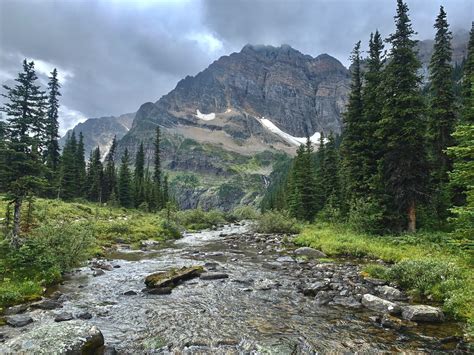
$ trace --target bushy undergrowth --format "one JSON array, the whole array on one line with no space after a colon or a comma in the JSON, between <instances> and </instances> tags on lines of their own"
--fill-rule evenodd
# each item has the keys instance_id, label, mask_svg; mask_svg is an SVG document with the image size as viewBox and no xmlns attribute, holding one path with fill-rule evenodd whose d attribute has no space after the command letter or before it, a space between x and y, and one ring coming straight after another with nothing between
<instances>
[{"instance_id":1,"label":"bushy undergrowth","mask_svg":"<svg viewBox=\"0 0 474 355\"><path fill-rule=\"evenodd\" d=\"M181 226L189 230L198 230L210 228L227 222L229 218L224 212L218 210L204 211L201 209L195 209L191 210L178 211L175 216L176 222Z\"/></svg>"},{"instance_id":2,"label":"bushy undergrowth","mask_svg":"<svg viewBox=\"0 0 474 355\"><path fill-rule=\"evenodd\" d=\"M251 206L240 206L235 208L232 212L232 216L233 216L238 220L253 220L257 219L260 215L260 213L258 210Z\"/></svg>"},{"instance_id":3,"label":"bushy undergrowth","mask_svg":"<svg viewBox=\"0 0 474 355\"><path fill-rule=\"evenodd\" d=\"M258 217L254 226L255 231L261 233L277 233L294 234L299 233L301 229L300 224L296 219L290 216L288 212L284 211L271 210L263 213Z\"/></svg>"},{"instance_id":4,"label":"bushy undergrowth","mask_svg":"<svg viewBox=\"0 0 474 355\"><path fill-rule=\"evenodd\" d=\"M467 321L469 325L474 323L474 311L472 306L474 302L474 282L472 274L472 255L452 245L449 241L449 235L445 233L418 233L414 235L391 236L387 235L382 237L356 232L346 226L326 224L310 225L296 240L297 244L310 246L321 250L331 256L361 257L375 259L381 259L389 263L389 266L370 264L365 266L364 271L372 277L380 278L394 282L420 300L428 299L442 303L445 312L455 318Z\"/></svg>"}]
</instances>

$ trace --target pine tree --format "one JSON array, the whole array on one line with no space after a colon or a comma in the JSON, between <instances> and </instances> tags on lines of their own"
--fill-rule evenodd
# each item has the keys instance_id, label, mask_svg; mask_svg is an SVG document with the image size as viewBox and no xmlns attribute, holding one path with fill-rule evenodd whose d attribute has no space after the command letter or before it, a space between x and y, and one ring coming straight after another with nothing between
<instances>
[{"instance_id":1,"label":"pine tree","mask_svg":"<svg viewBox=\"0 0 474 355\"><path fill-rule=\"evenodd\" d=\"M363 118L362 83L362 75L360 65L360 40L355 46L351 58L352 63L351 67L352 75L351 90L346 113L344 115L344 122L342 144L341 148L343 171L344 169L345 183L346 199L351 200L367 193L367 178L364 174L364 167L366 163L364 147L364 135L367 135L364 125Z\"/></svg>"},{"instance_id":2,"label":"pine tree","mask_svg":"<svg viewBox=\"0 0 474 355\"><path fill-rule=\"evenodd\" d=\"M97 148L92 151L90 157L87 170L86 186L87 188L87 198L92 201L97 202L102 202L103 173L103 166L101 160L100 150L98 146Z\"/></svg>"},{"instance_id":3,"label":"pine tree","mask_svg":"<svg viewBox=\"0 0 474 355\"><path fill-rule=\"evenodd\" d=\"M62 95L59 91L60 85L57 76L58 74L56 69L54 69L49 78L48 89L49 87L48 103L47 118L45 127L46 131L46 164L53 174L53 179L59 168L60 150L58 141L59 135L58 131L59 127L58 117L59 113L59 101L58 97Z\"/></svg>"},{"instance_id":4,"label":"pine tree","mask_svg":"<svg viewBox=\"0 0 474 355\"><path fill-rule=\"evenodd\" d=\"M293 161L288 182L288 205L290 213L293 217L303 220L305 213L303 203L303 185L306 183L303 179L303 175L305 156L305 145L300 145L297 150L297 154Z\"/></svg>"},{"instance_id":5,"label":"pine tree","mask_svg":"<svg viewBox=\"0 0 474 355\"><path fill-rule=\"evenodd\" d=\"M339 169L340 165L338 148L336 142L336 137L331 133L328 137L328 142L324 146L324 159L321 179L323 183L323 192L326 206L330 200L333 208L341 207L341 190L340 173Z\"/></svg>"},{"instance_id":6,"label":"pine tree","mask_svg":"<svg viewBox=\"0 0 474 355\"><path fill-rule=\"evenodd\" d=\"M405 229L411 232L416 231L416 207L426 194L425 190L428 172L424 147L425 124L423 119L424 107L420 89L421 79L418 73L421 66L415 51L416 42L411 38L414 34L408 14L408 6L401 0L397 0L396 30L388 39L392 46L388 63L384 71L384 94L385 98L382 119L380 123L379 134L384 143L384 154L380 162L382 178L388 198L387 205L387 221L397 230Z\"/></svg>"},{"instance_id":7,"label":"pine tree","mask_svg":"<svg viewBox=\"0 0 474 355\"><path fill-rule=\"evenodd\" d=\"M468 46L468 51L466 60L464 64L464 70L462 82L462 103L463 105L462 116L461 118L463 122L470 123L474 123L474 113L471 109L472 101L472 89L474 69L474 20L471 25L470 36Z\"/></svg>"},{"instance_id":8,"label":"pine tree","mask_svg":"<svg viewBox=\"0 0 474 355\"><path fill-rule=\"evenodd\" d=\"M116 141L116 136L114 136L111 146L105 160L104 179L103 196L103 200L109 202L110 198L114 192L116 197L117 183L115 164L115 156L117 144Z\"/></svg>"},{"instance_id":9,"label":"pine tree","mask_svg":"<svg viewBox=\"0 0 474 355\"><path fill-rule=\"evenodd\" d=\"M449 192L447 187L448 177L448 173L452 168L452 162L450 157L446 153L446 149L454 144L452 136L456 122L455 105L455 100L453 88L451 59L452 53L450 42L452 38L446 18L446 13L441 5L440 10L434 26L437 29L433 51L429 66L431 83L429 91L430 97L430 101L428 127L428 133L431 173L431 184L435 191L434 196L434 206L437 212L438 218L442 222L447 216L447 210L450 204Z\"/></svg>"},{"instance_id":10,"label":"pine tree","mask_svg":"<svg viewBox=\"0 0 474 355\"><path fill-rule=\"evenodd\" d=\"M20 230L21 208L24 199L31 194L37 193L45 187L44 174L44 167L42 163L40 154L44 144L41 139L44 135L44 116L45 100L44 93L36 83L37 79L33 62L28 63L25 58L23 62L23 70L15 80L17 84L13 87L3 86L7 93L1 95L6 98L6 102L1 109L7 115L7 134L5 158L5 166L7 170L4 174L7 196L10 200L10 204L14 204L13 229L11 235L11 245L18 248L20 242Z\"/></svg>"},{"instance_id":11,"label":"pine tree","mask_svg":"<svg viewBox=\"0 0 474 355\"><path fill-rule=\"evenodd\" d=\"M134 197L135 207L139 207L145 200L144 181L144 172L145 156L143 143L141 142L138 150L136 154L135 162L134 181Z\"/></svg>"},{"instance_id":12,"label":"pine tree","mask_svg":"<svg viewBox=\"0 0 474 355\"><path fill-rule=\"evenodd\" d=\"M126 149L122 157L121 165L119 170L118 189L118 199L121 205L126 208L133 208L132 185L132 178L131 173L129 167L129 158L128 149Z\"/></svg>"},{"instance_id":13,"label":"pine tree","mask_svg":"<svg viewBox=\"0 0 474 355\"><path fill-rule=\"evenodd\" d=\"M325 167L324 165L325 161L325 137L323 132L321 132L319 143L319 147L316 156L315 179L315 201L316 199L315 208L315 212L317 213L323 209L326 202L327 197L325 193L324 179L325 171L324 173Z\"/></svg>"}]
</instances>

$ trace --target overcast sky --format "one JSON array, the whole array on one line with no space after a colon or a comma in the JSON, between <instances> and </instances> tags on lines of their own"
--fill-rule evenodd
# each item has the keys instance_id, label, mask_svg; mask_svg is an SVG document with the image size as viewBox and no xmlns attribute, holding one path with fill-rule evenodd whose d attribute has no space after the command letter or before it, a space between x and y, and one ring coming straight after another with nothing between
<instances>
[{"instance_id":1,"label":"overcast sky","mask_svg":"<svg viewBox=\"0 0 474 355\"><path fill-rule=\"evenodd\" d=\"M86 118L135 112L143 102L155 101L175 87L176 83L187 75L195 75L221 56L240 50L246 44L288 44L304 53L314 56L327 52L347 66L349 54L355 42L359 40L367 42L370 32L378 28L385 38L392 31L396 0L162 0L158 1L144 0L0 0L0 83L10 83L21 68L21 62L25 57L34 60L41 80L45 82L47 73L54 67L58 68L62 85L61 132ZM420 39L432 38L434 34L432 25L442 3L445 7L452 30L469 28L474 16L474 0L407 0L414 28Z\"/></svg>"}]
</instances>

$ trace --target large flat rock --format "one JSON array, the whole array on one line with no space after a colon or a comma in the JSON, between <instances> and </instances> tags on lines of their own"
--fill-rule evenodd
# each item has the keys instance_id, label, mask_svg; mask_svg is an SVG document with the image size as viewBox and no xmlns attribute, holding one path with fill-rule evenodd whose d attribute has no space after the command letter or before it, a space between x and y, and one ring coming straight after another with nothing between
<instances>
[{"instance_id":1,"label":"large flat rock","mask_svg":"<svg viewBox=\"0 0 474 355\"><path fill-rule=\"evenodd\" d=\"M424 305L411 305L403 307L402 312L402 317L407 320L411 321L424 322L440 322L444 320L444 315L440 308Z\"/></svg>"},{"instance_id":2,"label":"large flat rock","mask_svg":"<svg viewBox=\"0 0 474 355\"><path fill-rule=\"evenodd\" d=\"M15 338L9 340L0 346L0 353L45 354L93 354L104 345L104 339L102 334L98 328L83 321L74 320L66 323L53 323L51 322L43 324Z\"/></svg>"},{"instance_id":3,"label":"large flat rock","mask_svg":"<svg viewBox=\"0 0 474 355\"><path fill-rule=\"evenodd\" d=\"M392 314L399 314L401 311L400 307L395 303L386 300L370 294L364 294L361 303L366 307L377 312Z\"/></svg>"},{"instance_id":4,"label":"large flat rock","mask_svg":"<svg viewBox=\"0 0 474 355\"><path fill-rule=\"evenodd\" d=\"M194 266L192 267L184 267L180 269L172 269L168 271L155 273L150 275L145 278L145 283L148 288L157 288L174 287L183 281L198 277L204 272L203 266Z\"/></svg>"}]
</instances>

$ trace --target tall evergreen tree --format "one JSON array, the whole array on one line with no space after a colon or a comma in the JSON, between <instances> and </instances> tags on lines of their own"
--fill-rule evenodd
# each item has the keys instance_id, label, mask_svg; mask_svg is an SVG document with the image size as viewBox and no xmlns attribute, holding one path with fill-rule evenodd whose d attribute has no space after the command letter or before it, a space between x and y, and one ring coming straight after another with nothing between
<instances>
[{"instance_id":1,"label":"tall evergreen tree","mask_svg":"<svg viewBox=\"0 0 474 355\"><path fill-rule=\"evenodd\" d=\"M333 208L341 206L341 192L340 169L339 153L336 141L336 137L331 133L328 137L328 141L324 147L324 159L321 179L323 183L323 192L326 206L330 200Z\"/></svg>"},{"instance_id":2,"label":"tall evergreen tree","mask_svg":"<svg viewBox=\"0 0 474 355\"><path fill-rule=\"evenodd\" d=\"M75 197L85 197L87 194L87 187L85 186L86 180L86 168L85 155L84 140L83 133L79 131L79 139L75 148L75 155L74 160L76 176L75 193Z\"/></svg>"},{"instance_id":3,"label":"tall evergreen tree","mask_svg":"<svg viewBox=\"0 0 474 355\"><path fill-rule=\"evenodd\" d=\"M291 215L299 219L304 219L305 213L303 202L303 187L305 183L304 178L305 147L304 145L300 145L297 150L296 156L293 161L288 182L288 205Z\"/></svg>"},{"instance_id":4,"label":"tall evergreen tree","mask_svg":"<svg viewBox=\"0 0 474 355\"><path fill-rule=\"evenodd\" d=\"M126 208L133 208L132 182L132 178L129 166L129 156L128 149L126 149L122 157L121 164L119 171L118 184L118 199L121 205Z\"/></svg>"},{"instance_id":5,"label":"tall evergreen tree","mask_svg":"<svg viewBox=\"0 0 474 355\"><path fill-rule=\"evenodd\" d=\"M452 53L450 42L452 38L446 18L446 13L441 5L440 10L434 26L437 31L432 55L429 66L431 86L429 91L430 97L430 101L428 127L429 151L430 155L432 188L434 188L434 203L438 217L442 222L447 216L447 210L451 203L447 186L448 178L448 173L452 168L452 162L450 157L446 153L446 149L454 144L452 136L456 122L455 105L455 100L453 88L451 59Z\"/></svg>"},{"instance_id":6,"label":"tall evergreen tree","mask_svg":"<svg viewBox=\"0 0 474 355\"><path fill-rule=\"evenodd\" d=\"M90 157L87 170L86 187L87 185L87 198L92 201L97 202L102 202L103 173L103 166L101 160L100 150L98 146L97 148L92 151Z\"/></svg>"},{"instance_id":7,"label":"tall evergreen tree","mask_svg":"<svg viewBox=\"0 0 474 355\"><path fill-rule=\"evenodd\" d=\"M62 151L61 161L60 176L60 181L58 193L58 197L68 200L73 198L77 196L77 183L76 154L77 145L75 136L75 132L73 130L72 134L67 136L65 144Z\"/></svg>"},{"instance_id":8,"label":"tall evergreen tree","mask_svg":"<svg viewBox=\"0 0 474 355\"><path fill-rule=\"evenodd\" d=\"M360 54L360 40L355 46L351 56L352 63L351 68L352 75L351 90L349 97L349 101L344 118L343 136L341 149L343 170L344 170L346 199L350 200L363 194L367 194L367 180L364 174L364 166L366 163L363 148L365 129L363 119L362 80L362 76L360 64L361 59Z\"/></svg>"},{"instance_id":9,"label":"tall evergreen tree","mask_svg":"<svg viewBox=\"0 0 474 355\"><path fill-rule=\"evenodd\" d=\"M46 131L46 156L45 158L47 167L52 171L54 177L59 168L60 151L58 142L59 134L58 132L59 126L58 118L59 114L59 101L58 97L61 96L59 81L57 77L58 74L56 69L54 69L49 78L48 89L49 87L48 103L47 118L45 127Z\"/></svg>"},{"instance_id":10,"label":"tall evergreen tree","mask_svg":"<svg viewBox=\"0 0 474 355\"><path fill-rule=\"evenodd\" d=\"M158 125L156 128L156 132L154 146L155 150L154 151L154 173L153 177L154 185L154 200L150 207L153 209L160 209L164 207L161 200L162 194L162 190L161 186L162 182L161 163L161 156L160 158L161 148L160 146L161 142L161 133L160 128Z\"/></svg>"},{"instance_id":11,"label":"tall evergreen tree","mask_svg":"<svg viewBox=\"0 0 474 355\"><path fill-rule=\"evenodd\" d=\"M112 194L117 195L117 182L115 164L115 156L117 144L116 141L116 136L114 136L111 146L107 155L105 159L104 178L103 196L103 200L108 202L112 195Z\"/></svg>"},{"instance_id":12,"label":"tall evergreen tree","mask_svg":"<svg viewBox=\"0 0 474 355\"><path fill-rule=\"evenodd\" d=\"M384 154L381 160L381 167L382 179L386 185L388 210L387 221L394 228L400 230L405 229L411 232L416 231L416 216L417 204L424 198L428 173L424 143L425 124L423 119L424 107L420 87L421 79L418 73L421 66L415 51L416 41L411 38L414 34L408 14L408 6L401 0L397 0L397 13L395 17L396 31L387 39L391 44L390 58L384 72L384 91L385 99L379 133L385 144Z\"/></svg>"},{"instance_id":13,"label":"tall evergreen tree","mask_svg":"<svg viewBox=\"0 0 474 355\"><path fill-rule=\"evenodd\" d=\"M6 113L8 123L7 127L6 156L4 177L10 203L14 205L13 228L11 235L11 244L18 248L20 241L19 237L20 231L21 207L24 199L32 193L36 193L44 187L44 167L42 163L40 153L43 146L41 139L44 135L44 119L45 97L38 84L33 62L28 62L24 59L23 64L23 72L19 73L14 88L4 85L6 102L1 110Z\"/></svg>"},{"instance_id":14,"label":"tall evergreen tree","mask_svg":"<svg viewBox=\"0 0 474 355\"><path fill-rule=\"evenodd\" d=\"M135 207L139 207L145 200L144 172L145 156L143 142L141 142L138 150L136 154L135 162L134 181L134 199Z\"/></svg>"}]
</instances>

